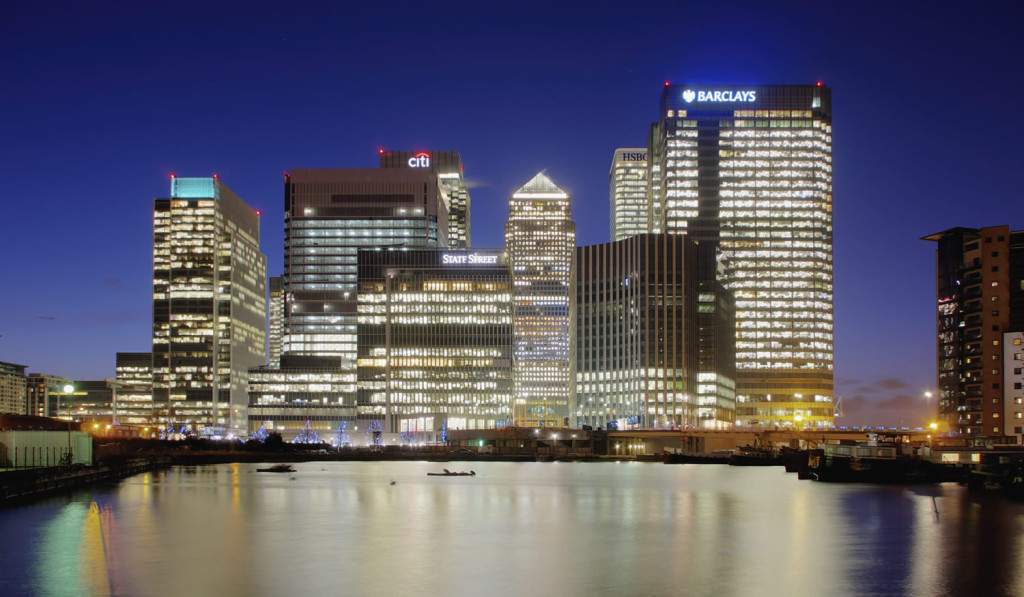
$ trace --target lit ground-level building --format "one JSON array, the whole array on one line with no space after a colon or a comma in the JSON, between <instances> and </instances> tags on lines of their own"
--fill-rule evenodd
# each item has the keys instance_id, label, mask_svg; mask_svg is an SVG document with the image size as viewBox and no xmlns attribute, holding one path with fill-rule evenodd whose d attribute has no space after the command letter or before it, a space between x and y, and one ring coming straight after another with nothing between
<instances>
[{"instance_id":1,"label":"lit ground-level building","mask_svg":"<svg viewBox=\"0 0 1024 597\"><path fill-rule=\"evenodd\" d=\"M131 400L132 396L139 392L140 387L111 378L101 380L77 380L70 383L72 391L68 392L63 388L52 393L57 402L57 418L83 423L81 428L86 431L97 430L102 434L111 430L106 426L129 425L136 427L148 425L151 421L150 416L151 410L149 401L142 402Z\"/></svg>"},{"instance_id":2,"label":"lit ground-level building","mask_svg":"<svg viewBox=\"0 0 1024 597\"><path fill-rule=\"evenodd\" d=\"M296 355L284 355L277 366L256 368L249 370L249 436L261 429L279 434L287 441L293 441L307 426L325 441L335 441L339 431L355 432L355 406L349 391L350 383L341 368L337 357L315 357Z\"/></svg>"},{"instance_id":3,"label":"lit ground-level building","mask_svg":"<svg viewBox=\"0 0 1024 597\"><path fill-rule=\"evenodd\" d=\"M118 352L116 356L116 381L121 384L117 398L117 420L123 424L146 425L158 423L154 413L152 394L153 381L152 366L152 353L144 352Z\"/></svg>"},{"instance_id":4,"label":"lit ground-level building","mask_svg":"<svg viewBox=\"0 0 1024 597\"><path fill-rule=\"evenodd\" d=\"M724 347L726 355L735 339L729 335L732 315L727 292L714 294L700 285L699 246L684 235L644 234L605 244L577 248L576 391L577 404L574 423L621 429L629 427L662 428L695 427L723 428L732 425L734 416L731 388L732 363L727 361L720 372L712 367L722 365L711 359L709 369L715 383L702 382L700 360L703 340L708 346L705 350L717 355L716 346ZM702 335L701 307L708 308L707 332ZM711 296L706 305L698 300L705 293ZM720 316L725 324L715 326Z\"/></svg>"},{"instance_id":5,"label":"lit ground-level building","mask_svg":"<svg viewBox=\"0 0 1024 597\"><path fill-rule=\"evenodd\" d=\"M651 198L652 230L692 236L698 242L715 244L732 269L725 285L735 296L736 322L736 415L738 425L833 425L833 330L831 90L823 85L790 85L735 87L667 84L661 96L659 120L651 130Z\"/></svg>"},{"instance_id":6,"label":"lit ground-level building","mask_svg":"<svg viewBox=\"0 0 1024 597\"><path fill-rule=\"evenodd\" d=\"M985 438L1013 438L1014 443L1021 443L1023 420L1019 378L1023 365L1020 335L1024 330L1024 231L1010 231L1007 225L981 228L953 228L927 236L922 239L937 242L936 256L937 390L937 415L950 430Z\"/></svg>"},{"instance_id":7,"label":"lit ground-level building","mask_svg":"<svg viewBox=\"0 0 1024 597\"><path fill-rule=\"evenodd\" d=\"M29 373L27 377L27 414L35 416L53 417L56 412L56 400L52 393L62 391L64 386L71 383L71 379L61 376L39 373Z\"/></svg>"},{"instance_id":8,"label":"lit ground-level building","mask_svg":"<svg viewBox=\"0 0 1024 597\"><path fill-rule=\"evenodd\" d=\"M571 218L570 197L541 172L511 196L505 238L513 275L515 308L515 392L513 418L514 424L528 426L566 426L575 410L575 271L575 224Z\"/></svg>"},{"instance_id":9,"label":"lit ground-level building","mask_svg":"<svg viewBox=\"0 0 1024 597\"><path fill-rule=\"evenodd\" d=\"M186 425L196 432L205 427L242 433L247 425L247 369L266 363L266 258L259 249L259 214L217 178L172 178L170 197L154 199L152 375L154 408L157 419L175 426Z\"/></svg>"},{"instance_id":10,"label":"lit ground-level building","mask_svg":"<svg viewBox=\"0 0 1024 597\"><path fill-rule=\"evenodd\" d=\"M0 414L14 414L21 415L26 414L27 379L26 370L27 366L4 362L0 362Z\"/></svg>"},{"instance_id":11,"label":"lit ground-level building","mask_svg":"<svg viewBox=\"0 0 1024 597\"><path fill-rule=\"evenodd\" d=\"M377 423L384 434L398 434L412 442L414 436L427 437L429 442L441 440L448 429L488 429L511 424L513 389L513 322L512 277L506 252L501 249L475 249L471 250L397 250L363 251L359 253L359 325L357 425L361 430Z\"/></svg>"},{"instance_id":12,"label":"lit ground-level building","mask_svg":"<svg viewBox=\"0 0 1024 597\"><path fill-rule=\"evenodd\" d=\"M621 240L638 234L647 233L649 228L648 189L648 150L644 148L619 148L615 151L609 175L610 236L613 241Z\"/></svg>"}]
</instances>

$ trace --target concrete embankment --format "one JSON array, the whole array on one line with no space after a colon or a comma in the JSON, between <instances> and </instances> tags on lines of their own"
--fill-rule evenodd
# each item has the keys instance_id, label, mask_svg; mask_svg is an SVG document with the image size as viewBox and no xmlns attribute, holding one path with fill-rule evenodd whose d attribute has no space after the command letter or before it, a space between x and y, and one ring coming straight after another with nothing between
<instances>
[{"instance_id":1,"label":"concrete embankment","mask_svg":"<svg viewBox=\"0 0 1024 597\"><path fill-rule=\"evenodd\" d=\"M132 475L168 466L172 463L169 458L134 458L92 466L51 467L3 471L0 475L0 505L23 500L29 500L44 496L100 483L113 482Z\"/></svg>"}]
</instances>

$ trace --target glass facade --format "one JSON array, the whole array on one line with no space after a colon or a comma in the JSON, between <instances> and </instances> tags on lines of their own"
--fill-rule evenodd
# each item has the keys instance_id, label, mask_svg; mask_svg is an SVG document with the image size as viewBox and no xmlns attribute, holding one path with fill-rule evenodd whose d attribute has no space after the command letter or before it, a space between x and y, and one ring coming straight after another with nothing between
<instances>
[{"instance_id":1,"label":"glass facade","mask_svg":"<svg viewBox=\"0 0 1024 597\"><path fill-rule=\"evenodd\" d=\"M575 356L575 287L575 225L571 218L570 197L541 172L512 195L509 205L509 219L506 225L506 244L513 271L515 310L515 402L513 418L515 424L525 426L564 426L575 409Z\"/></svg>"},{"instance_id":2,"label":"glass facade","mask_svg":"<svg viewBox=\"0 0 1024 597\"><path fill-rule=\"evenodd\" d=\"M152 362L152 353L116 353L116 381L120 383L117 389L117 407L115 415L117 421L123 424L144 425L155 423L152 392L153 385Z\"/></svg>"},{"instance_id":3,"label":"glass facade","mask_svg":"<svg viewBox=\"0 0 1024 597\"><path fill-rule=\"evenodd\" d=\"M671 85L664 88L653 154L658 155L660 195L652 198L652 213L660 213L660 230L687 234L700 242L715 244L732 267L725 285L734 295L736 315L737 423L741 425L833 425L833 320L831 118L831 91L825 86L764 86L739 89L689 85Z\"/></svg>"},{"instance_id":4,"label":"glass facade","mask_svg":"<svg viewBox=\"0 0 1024 597\"><path fill-rule=\"evenodd\" d=\"M701 424L698 396L699 335L698 330L698 246L684 235L651 235L643 234L615 242L577 248L576 423L609 428L670 428L695 427ZM716 422L731 423L732 414L713 411L719 418Z\"/></svg>"},{"instance_id":5,"label":"glass facade","mask_svg":"<svg viewBox=\"0 0 1024 597\"><path fill-rule=\"evenodd\" d=\"M405 168L426 169L437 175L441 198L448 214L448 248L467 248L471 246L470 229L470 200L468 188L464 176L464 169L459 152L453 151L388 151L380 150L380 168Z\"/></svg>"},{"instance_id":6,"label":"glass facade","mask_svg":"<svg viewBox=\"0 0 1024 597\"><path fill-rule=\"evenodd\" d=\"M153 291L153 398L157 419L179 426L186 425L197 431L204 427L227 428L242 434L246 427L246 369L266 362L266 257L259 251L259 214L215 178L171 178L171 198L154 200Z\"/></svg>"},{"instance_id":7,"label":"glass facade","mask_svg":"<svg viewBox=\"0 0 1024 597\"><path fill-rule=\"evenodd\" d=\"M619 240L647 232L649 225L647 193L648 193L648 152L646 148L618 148L615 152L609 176L610 198L610 224L612 240Z\"/></svg>"},{"instance_id":8,"label":"glass facade","mask_svg":"<svg viewBox=\"0 0 1024 597\"><path fill-rule=\"evenodd\" d=\"M296 424L301 428L307 418L326 417L336 429L343 421L354 420L357 383L358 257L360 251L382 248L446 247L448 243L448 212L438 176L427 168L382 169L296 169L285 180L285 251L283 285L284 314L281 371L266 378L282 383L271 392L256 388L251 397L260 413L250 426L259 427L259 421L269 422L276 430L290 434ZM305 384L311 367L329 379ZM317 360L315 365L304 363L291 372L284 363L295 363L306 357ZM331 383L327 395L318 395L317 382ZM311 411L322 408L326 399L331 411ZM268 410L268 400L276 401L275 410Z\"/></svg>"},{"instance_id":9,"label":"glass facade","mask_svg":"<svg viewBox=\"0 0 1024 597\"><path fill-rule=\"evenodd\" d=\"M381 420L384 434L430 434L433 438L449 429L489 429L510 424L513 387L512 365L513 337L512 279L505 252L500 249L479 249L470 251L418 250L389 250L360 252L358 392L357 409L359 428L370 424L371 420Z\"/></svg>"}]
</instances>

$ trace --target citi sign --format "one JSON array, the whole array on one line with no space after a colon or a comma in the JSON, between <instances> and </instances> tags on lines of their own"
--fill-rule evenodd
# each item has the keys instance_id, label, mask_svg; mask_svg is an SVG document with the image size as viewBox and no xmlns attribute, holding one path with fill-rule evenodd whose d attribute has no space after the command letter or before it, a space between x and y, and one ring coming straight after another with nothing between
<instances>
[{"instance_id":1,"label":"citi sign","mask_svg":"<svg viewBox=\"0 0 1024 597\"><path fill-rule=\"evenodd\" d=\"M700 90L696 91L688 89L683 91L682 96L687 103L691 103L695 100L698 102L756 102L756 91L712 91Z\"/></svg>"},{"instance_id":2,"label":"citi sign","mask_svg":"<svg viewBox=\"0 0 1024 597\"><path fill-rule=\"evenodd\" d=\"M412 168L418 168L423 167L425 168L430 167L430 155L426 152L420 152L408 159L408 166Z\"/></svg>"}]
</instances>

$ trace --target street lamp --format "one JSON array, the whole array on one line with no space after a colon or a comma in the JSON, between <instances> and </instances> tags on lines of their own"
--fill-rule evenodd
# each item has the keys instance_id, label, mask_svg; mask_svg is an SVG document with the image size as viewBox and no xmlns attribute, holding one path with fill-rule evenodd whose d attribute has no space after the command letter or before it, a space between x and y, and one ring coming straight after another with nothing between
<instances>
[{"instance_id":1,"label":"street lamp","mask_svg":"<svg viewBox=\"0 0 1024 597\"><path fill-rule=\"evenodd\" d=\"M925 391L923 395L926 401L927 420L932 418L932 415L930 407L930 400L934 394L930 391Z\"/></svg>"},{"instance_id":2,"label":"street lamp","mask_svg":"<svg viewBox=\"0 0 1024 597\"><path fill-rule=\"evenodd\" d=\"M71 442L70 415L68 421L66 422L67 428L67 461L68 465L71 465L73 461ZM67 396L73 393L75 388L70 384L62 386L66 397ZM70 404L69 400L66 400L69 412L70 414ZM59 414L59 396L58 398L58 416Z\"/></svg>"}]
</instances>

